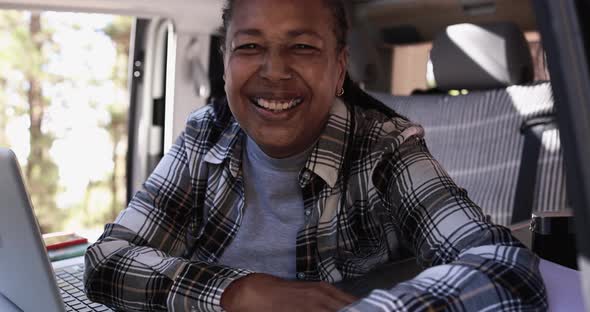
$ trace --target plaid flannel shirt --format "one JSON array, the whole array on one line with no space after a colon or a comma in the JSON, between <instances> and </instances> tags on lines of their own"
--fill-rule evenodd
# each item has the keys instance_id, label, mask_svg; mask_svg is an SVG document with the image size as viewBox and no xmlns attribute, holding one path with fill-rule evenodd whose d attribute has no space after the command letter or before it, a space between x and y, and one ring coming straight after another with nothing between
<instances>
[{"instance_id":1,"label":"plaid flannel shirt","mask_svg":"<svg viewBox=\"0 0 590 312\"><path fill-rule=\"evenodd\" d=\"M420 264L428 268L415 278L387 289L375 291L345 309L351 311L430 311L439 310L462 311L518 311L547 309L545 290L538 268L538 258L513 237L508 229L488 222L479 207L468 198L466 191L458 187L429 153L423 141L423 128L400 117L389 118L375 110L349 107L338 99L332 109L327 125L298 177L303 194L305 225L298 233L296 244L297 279L334 282L362 275L378 265L396 258L401 247L406 246L414 251ZM217 260L236 234L244 214L244 189L241 164L244 133L223 102L199 109L189 117L185 130L115 222L105 226L105 231L96 243L89 247L86 254L85 291L91 300L125 310L219 311L222 293L231 282L250 273L245 270L217 265ZM343 179L343 166L348 168L348 179Z\"/></svg>"}]
</instances>

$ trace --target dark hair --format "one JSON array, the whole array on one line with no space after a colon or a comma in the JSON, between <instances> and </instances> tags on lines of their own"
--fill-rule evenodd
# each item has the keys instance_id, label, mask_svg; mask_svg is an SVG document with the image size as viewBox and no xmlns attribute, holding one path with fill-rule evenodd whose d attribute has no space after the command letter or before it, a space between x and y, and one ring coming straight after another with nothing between
<instances>
[{"instance_id":1,"label":"dark hair","mask_svg":"<svg viewBox=\"0 0 590 312\"><path fill-rule=\"evenodd\" d=\"M342 0L321 0L327 8L331 11L334 21L333 28L337 41L339 51L347 46L347 35L349 27L349 24L346 12L345 6ZM235 0L226 0L222 13L222 19L223 23L220 30L222 40L221 41L221 48L223 52L228 28L232 18Z\"/></svg>"},{"instance_id":2,"label":"dark hair","mask_svg":"<svg viewBox=\"0 0 590 312\"><path fill-rule=\"evenodd\" d=\"M354 116L355 106L374 109L384 114L390 118L397 117L405 118L401 116L381 102L368 94L363 90L352 80L347 71L343 87L345 92L341 98L350 108L353 116ZM345 5L343 0L321 0L326 7L331 11L333 19L333 30L336 37L338 53L347 47L347 37L349 29L349 23ZM337 213L337 226L336 243L337 261L342 260L340 253L340 226L342 215L347 209L347 194L348 184L351 172L354 137L351 132L347 139L348 140L345 160L341 172L342 193L344 197L341 201L341 206ZM221 35L220 45L221 51L224 51L227 31L232 18L235 0L226 0L222 15L223 24L220 31ZM351 119L351 128L355 129L355 117Z\"/></svg>"},{"instance_id":3,"label":"dark hair","mask_svg":"<svg viewBox=\"0 0 590 312\"><path fill-rule=\"evenodd\" d=\"M368 94L363 90L353 81L347 72L343 86L345 92L341 99L349 105L354 105L376 110L384 114L389 117L403 117L384 104ZM331 11L334 24L333 29L337 42L339 51L346 48L347 44L347 37L350 26L345 4L343 0L321 0L326 7ZM226 0L222 13L222 17L223 23L220 30L221 37L220 44L221 51L224 51L225 41L230 22L233 16L233 12L235 0Z\"/></svg>"}]
</instances>

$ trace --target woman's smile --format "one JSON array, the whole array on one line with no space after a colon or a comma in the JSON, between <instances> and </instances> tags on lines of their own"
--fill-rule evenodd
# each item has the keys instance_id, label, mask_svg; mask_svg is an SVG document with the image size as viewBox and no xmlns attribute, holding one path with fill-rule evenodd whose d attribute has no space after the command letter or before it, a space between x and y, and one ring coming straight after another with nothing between
<instances>
[{"instance_id":1,"label":"woman's smile","mask_svg":"<svg viewBox=\"0 0 590 312\"><path fill-rule=\"evenodd\" d=\"M305 97L296 93L291 92L289 93L284 93L260 92L248 97L248 101L249 101L257 117L263 121L276 122L278 121L285 122L292 118L297 113L298 109L304 102Z\"/></svg>"},{"instance_id":2,"label":"woman's smile","mask_svg":"<svg viewBox=\"0 0 590 312\"><path fill-rule=\"evenodd\" d=\"M338 43L334 35L334 21L330 11L320 0L249 0L237 2L235 13L229 25L225 45L224 63L225 67L225 88L230 109L241 127L267 154L277 158L286 157L305 150L316 142L327 121L338 91L343 84L347 61L346 50L338 47Z\"/></svg>"},{"instance_id":3,"label":"woman's smile","mask_svg":"<svg viewBox=\"0 0 590 312\"><path fill-rule=\"evenodd\" d=\"M251 101L257 106L263 109L273 112L278 113L286 111L291 109L297 106L303 102L303 98L278 99L258 98L252 98Z\"/></svg>"}]
</instances>

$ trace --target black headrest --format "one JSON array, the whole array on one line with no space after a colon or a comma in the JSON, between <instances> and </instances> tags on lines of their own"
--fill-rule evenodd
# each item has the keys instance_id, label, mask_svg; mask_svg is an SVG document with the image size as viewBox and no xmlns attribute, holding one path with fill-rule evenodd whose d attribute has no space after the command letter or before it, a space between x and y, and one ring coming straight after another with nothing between
<instances>
[{"instance_id":1,"label":"black headrest","mask_svg":"<svg viewBox=\"0 0 590 312\"><path fill-rule=\"evenodd\" d=\"M505 22L482 25L468 24L460 24L449 26L435 37L431 54L431 59L437 88L442 90L461 89L475 90L503 88L511 85L527 83L533 81L534 73L532 60L528 44L523 34L515 24Z\"/></svg>"}]
</instances>

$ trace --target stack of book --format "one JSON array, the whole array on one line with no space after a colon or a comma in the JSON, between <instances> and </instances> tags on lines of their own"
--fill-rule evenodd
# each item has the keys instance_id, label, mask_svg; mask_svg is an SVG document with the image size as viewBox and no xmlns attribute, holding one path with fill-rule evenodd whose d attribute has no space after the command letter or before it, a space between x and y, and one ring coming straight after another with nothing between
<instances>
[{"instance_id":1,"label":"stack of book","mask_svg":"<svg viewBox=\"0 0 590 312\"><path fill-rule=\"evenodd\" d=\"M81 236L73 232L57 232L55 233L42 234L43 238L50 260L55 261L71 258L83 255L89 245L88 239Z\"/></svg>"}]
</instances>

